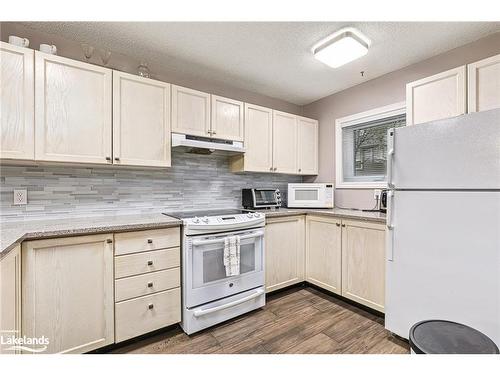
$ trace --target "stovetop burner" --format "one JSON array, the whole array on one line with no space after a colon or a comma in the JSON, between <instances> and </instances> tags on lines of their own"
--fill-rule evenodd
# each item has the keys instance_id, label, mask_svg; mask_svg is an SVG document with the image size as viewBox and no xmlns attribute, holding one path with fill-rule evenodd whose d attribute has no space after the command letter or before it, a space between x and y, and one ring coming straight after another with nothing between
<instances>
[{"instance_id":1,"label":"stovetop burner","mask_svg":"<svg viewBox=\"0 0 500 375\"><path fill-rule=\"evenodd\" d=\"M231 215L244 214L249 212L248 210L236 209L213 209L209 210L198 210L188 211L166 212L162 214L173 217L179 219L186 219L198 217L198 218L216 216Z\"/></svg>"}]
</instances>

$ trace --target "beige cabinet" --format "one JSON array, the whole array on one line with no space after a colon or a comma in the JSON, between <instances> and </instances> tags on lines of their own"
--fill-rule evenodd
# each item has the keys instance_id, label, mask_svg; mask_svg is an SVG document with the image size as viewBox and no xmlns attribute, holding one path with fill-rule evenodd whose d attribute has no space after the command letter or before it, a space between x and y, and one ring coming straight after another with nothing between
<instances>
[{"instance_id":1,"label":"beige cabinet","mask_svg":"<svg viewBox=\"0 0 500 375\"><path fill-rule=\"evenodd\" d=\"M306 215L306 241L305 280L320 287L341 295L341 284L342 264L341 260L342 246L342 239L341 220L337 218L333 218L321 216Z\"/></svg>"},{"instance_id":2,"label":"beige cabinet","mask_svg":"<svg viewBox=\"0 0 500 375\"><path fill-rule=\"evenodd\" d=\"M233 172L245 171L256 172L269 172L273 170L273 161L272 157L273 145L273 128L272 109L251 104L245 103L244 107L245 119L245 138L244 143L246 152L244 154L232 157L230 161L230 167Z\"/></svg>"},{"instance_id":3,"label":"beige cabinet","mask_svg":"<svg viewBox=\"0 0 500 375\"><path fill-rule=\"evenodd\" d=\"M229 140L244 142L244 106L242 102L214 95L211 95L211 136L215 138Z\"/></svg>"},{"instance_id":4,"label":"beige cabinet","mask_svg":"<svg viewBox=\"0 0 500 375\"><path fill-rule=\"evenodd\" d=\"M297 140L298 144L297 148L298 166L298 173L304 175L314 175L318 174L318 122L319 121L303 117L297 117Z\"/></svg>"},{"instance_id":5,"label":"beige cabinet","mask_svg":"<svg viewBox=\"0 0 500 375\"><path fill-rule=\"evenodd\" d=\"M385 227L383 224L358 221L342 220L342 296L348 298L379 311L384 311L385 287Z\"/></svg>"},{"instance_id":6,"label":"beige cabinet","mask_svg":"<svg viewBox=\"0 0 500 375\"><path fill-rule=\"evenodd\" d=\"M178 133L207 137L211 136L210 121L210 113L211 109L210 102L210 94L195 90L174 85L172 85L172 131Z\"/></svg>"},{"instance_id":7,"label":"beige cabinet","mask_svg":"<svg viewBox=\"0 0 500 375\"><path fill-rule=\"evenodd\" d=\"M291 285L304 281L305 234L305 221L304 216L292 216L294 217L272 218L268 219L266 223L265 236L265 262L266 284L266 292L270 292Z\"/></svg>"},{"instance_id":8,"label":"beige cabinet","mask_svg":"<svg viewBox=\"0 0 500 375\"><path fill-rule=\"evenodd\" d=\"M8 253L4 258L0 260L0 335L2 338L0 341L0 353L11 354L17 353L18 351L8 349L12 346L8 343L13 338L17 338L21 336L21 250L19 245Z\"/></svg>"},{"instance_id":9,"label":"beige cabinet","mask_svg":"<svg viewBox=\"0 0 500 375\"><path fill-rule=\"evenodd\" d=\"M0 159L34 159L34 54L32 49L18 47L4 42L0 42L0 155Z\"/></svg>"},{"instance_id":10,"label":"beige cabinet","mask_svg":"<svg viewBox=\"0 0 500 375\"><path fill-rule=\"evenodd\" d=\"M167 167L171 166L170 98L170 84L117 71L113 71L113 164L137 166Z\"/></svg>"},{"instance_id":11,"label":"beige cabinet","mask_svg":"<svg viewBox=\"0 0 500 375\"><path fill-rule=\"evenodd\" d=\"M468 65L468 112L475 112L493 109L500 108L500 54L499 54Z\"/></svg>"},{"instance_id":12,"label":"beige cabinet","mask_svg":"<svg viewBox=\"0 0 500 375\"><path fill-rule=\"evenodd\" d=\"M65 58L35 51L35 159L43 161L50 161L84 163L111 164L112 105L112 74L110 69Z\"/></svg>"},{"instance_id":13,"label":"beige cabinet","mask_svg":"<svg viewBox=\"0 0 500 375\"><path fill-rule=\"evenodd\" d=\"M297 116L288 113L277 111L273 111L273 171L279 173L294 174L298 174L297 161L297 151L298 146L297 139Z\"/></svg>"},{"instance_id":14,"label":"beige cabinet","mask_svg":"<svg viewBox=\"0 0 500 375\"><path fill-rule=\"evenodd\" d=\"M406 123L410 125L452 117L464 114L466 113L466 66L461 66L414 82L408 83L406 87Z\"/></svg>"},{"instance_id":15,"label":"beige cabinet","mask_svg":"<svg viewBox=\"0 0 500 375\"><path fill-rule=\"evenodd\" d=\"M22 333L29 337L39 337L43 335L51 340L45 353L82 353L114 343L113 250L113 236L108 234L63 238L23 242L22 289L23 306L22 317Z\"/></svg>"}]
</instances>

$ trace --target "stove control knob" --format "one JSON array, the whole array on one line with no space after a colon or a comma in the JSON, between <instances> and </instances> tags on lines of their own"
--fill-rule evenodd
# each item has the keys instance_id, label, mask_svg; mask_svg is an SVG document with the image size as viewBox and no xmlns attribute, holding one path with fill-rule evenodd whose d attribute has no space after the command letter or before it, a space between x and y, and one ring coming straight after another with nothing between
<instances>
[{"instance_id":1,"label":"stove control knob","mask_svg":"<svg viewBox=\"0 0 500 375\"><path fill-rule=\"evenodd\" d=\"M197 217L196 216L193 220L193 224L194 222L195 224L200 222L200 219Z\"/></svg>"},{"instance_id":2,"label":"stove control knob","mask_svg":"<svg viewBox=\"0 0 500 375\"><path fill-rule=\"evenodd\" d=\"M253 214L252 213L248 213L247 216L248 218L252 218L253 216Z\"/></svg>"},{"instance_id":3,"label":"stove control knob","mask_svg":"<svg viewBox=\"0 0 500 375\"><path fill-rule=\"evenodd\" d=\"M208 217L205 217L201 220L205 223L208 224L209 220Z\"/></svg>"},{"instance_id":4,"label":"stove control knob","mask_svg":"<svg viewBox=\"0 0 500 375\"><path fill-rule=\"evenodd\" d=\"M259 218L260 216L260 214L259 213L255 213L254 216L255 218Z\"/></svg>"}]
</instances>

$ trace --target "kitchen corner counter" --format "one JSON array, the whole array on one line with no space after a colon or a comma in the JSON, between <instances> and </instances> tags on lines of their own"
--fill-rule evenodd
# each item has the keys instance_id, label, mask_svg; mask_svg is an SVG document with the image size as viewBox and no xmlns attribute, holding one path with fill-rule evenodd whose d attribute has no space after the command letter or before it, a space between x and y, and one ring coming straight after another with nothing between
<instances>
[{"instance_id":1,"label":"kitchen corner counter","mask_svg":"<svg viewBox=\"0 0 500 375\"><path fill-rule=\"evenodd\" d=\"M378 212L368 212L357 210L335 208L331 209L312 209L278 208L280 209L262 210L256 210L265 214L267 218L282 217L306 214L325 216L329 216L347 219L361 220L385 223L386 221L386 214Z\"/></svg>"},{"instance_id":2,"label":"kitchen corner counter","mask_svg":"<svg viewBox=\"0 0 500 375\"><path fill-rule=\"evenodd\" d=\"M154 214L114 215L91 217L44 220L31 220L0 223L0 259L4 257L10 250L23 241L50 238L92 234L141 230L165 228L178 226L182 225L182 221L159 213Z\"/></svg>"}]
</instances>

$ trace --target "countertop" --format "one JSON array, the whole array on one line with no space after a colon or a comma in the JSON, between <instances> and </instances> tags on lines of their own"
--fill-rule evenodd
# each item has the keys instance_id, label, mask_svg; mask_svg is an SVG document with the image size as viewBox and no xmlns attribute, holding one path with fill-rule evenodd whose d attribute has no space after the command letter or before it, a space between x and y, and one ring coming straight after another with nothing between
<instances>
[{"instance_id":1,"label":"countertop","mask_svg":"<svg viewBox=\"0 0 500 375\"><path fill-rule=\"evenodd\" d=\"M110 215L95 217L43 220L31 220L0 223L0 258L6 255L10 250L23 241L29 240L91 234L163 228L173 227L182 225L182 221L159 213L153 214L117 215Z\"/></svg>"},{"instance_id":2,"label":"countertop","mask_svg":"<svg viewBox=\"0 0 500 375\"><path fill-rule=\"evenodd\" d=\"M331 209L313 209L279 208L280 209L256 210L256 211L264 213L267 218L292 216L304 214L311 214L327 216L333 216L348 219L362 220L386 223L386 214L378 212L368 212L357 210L335 208Z\"/></svg>"},{"instance_id":3,"label":"countertop","mask_svg":"<svg viewBox=\"0 0 500 375\"><path fill-rule=\"evenodd\" d=\"M31 220L0 223L0 259L4 256L13 248L22 241L80 235L163 228L180 226L183 221L158 213L153 214L119 215L110 215L94 217L42 220ZM281 208L272 210L256 210L265 213L267 218L282 217L309 214L340 217L340 218L362 220L385 223L386 215L379 212L365 212L361 211L335 208L331 209L306 209Z\"/></svg>"}]
</instances>

